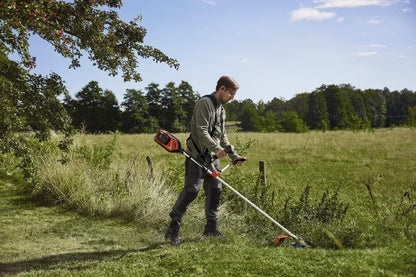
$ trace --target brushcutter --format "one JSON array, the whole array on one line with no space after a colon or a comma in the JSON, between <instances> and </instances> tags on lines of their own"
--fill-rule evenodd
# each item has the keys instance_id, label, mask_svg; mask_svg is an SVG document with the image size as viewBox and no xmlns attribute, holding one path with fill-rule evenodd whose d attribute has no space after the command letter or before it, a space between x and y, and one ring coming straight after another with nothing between
<instances>
[{"instance_id":1,"label":"brushcutter","mask_svg":"<svg viewBox=\"0 0 416 277\"><path fill-rule=\"evenodd\" d=\"M204 164L199 162L191 155L187 151L182 148L179 140L174 136L168 132L164 130L159 130L155 136L154 140L157 143L169 152L178 152L183 154L202 169L214 178L218 179L224 185L263 215L285 232L285 234L277 236L274 242L274 245L277 245L285 239L289 237L293 238L295 242L293 246L301 248L309 247L304 241L292 233L252 202L227 183L221 178L220 179L220 174L226 170L230 166L246 160L246 158L237 159L230 163L221 170L217 169L213 167L211 169ZM234 152L233 146L229 146L223 150L229 153Z\"/></svg>"}]
</instances>

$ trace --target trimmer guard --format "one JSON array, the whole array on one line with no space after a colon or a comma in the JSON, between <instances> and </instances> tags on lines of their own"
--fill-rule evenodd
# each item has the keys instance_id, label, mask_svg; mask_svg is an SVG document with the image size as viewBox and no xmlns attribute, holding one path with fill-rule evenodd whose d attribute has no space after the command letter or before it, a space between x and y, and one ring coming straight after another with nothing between
<instances>
[{"instance_id":1,"label":"trimmer guard","mask_svg":"<svg viewBox=\"0 0 416 277\"><path fill-rule=\"evenodd\" d=\"M287 238L292 236L288 235L290 234L283 234L285 235L281 235L277 236L274 242L274 245L280 245L278 244Z\"/></svg>"}]
</instances>

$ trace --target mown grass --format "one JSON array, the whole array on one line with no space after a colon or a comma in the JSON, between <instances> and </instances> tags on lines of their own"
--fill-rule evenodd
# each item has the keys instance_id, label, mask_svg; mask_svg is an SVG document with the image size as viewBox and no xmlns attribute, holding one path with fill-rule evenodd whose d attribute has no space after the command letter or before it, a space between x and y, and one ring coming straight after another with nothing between
<instances>
[{"instance_id":1,"label":"mown grass","mask_svg":"<svg viewBox=\"0 0 416 277\"><path fill-rule=\"evenodd\" d=\"M161 243L160 235L149 229L138 228L133 224L114 219L83 217L73 212L57 207L46 207L33 202L9 184L1 183L1 236L0 273L6 275L33 276L208 276L414 276L415 264L414 241L407 244L400 244L392 240L385 247L363 250L349 250L301 249L286 247L258 247L249 240L228 231L226 239L204 239L195 234L189 236L182 247L171 247Z\"/></svg>"},{"instance_id":2,"label":"mown grass","mask_svg":"<svg viewBox=\"0 0 416 277\"><path fill-rule=\"evenodd\" d=\"M141 201L137 200L135 208L112 213L104 209L88 213L74 205L64 205L74 211L41 204L24 195L17 185L19 181L2 177L0 202L0 274L18 274L30 276L176 276L413 276L416 271L415 209L403 215L414 202L416 191L416 133L408 129L386 129L368 133L338 132L291 134L229 133L230 141L241 149L252 143L245 154L250 159L245 165L236 167L224 173L223 178L244 193L250 195L257 180L258 160L266 160L268 193L275 192L276 207L282 207L287 198L298 199L308 184L310 188L310 201L318 200L326 190L334 191L339 187L339 200L349 204L345 230L356 236L347 249L337 250L324 248L298 249L285 244L281 247L270 247L275 235L281 232L266 221L252 221L253 226L248 226L244 213L250 214L250 207L238 214L232 210L235 201L225 187L220 225L227 239L203 239L201 235L204 223L203 214L203 192L192 205L184 220L181 236L185 242L183 246L175 248L163 244L163 233L167 223L170 206L164 203L153 225L150 218L136 215ZM138 175L143 179L148 178L149 171L145 156L151 156L156 176L164 180L164 191L175 198L183 183L183 155L168 153L154 143L152 135L118 135L112 158L113 164L106 169L88 169L74 164L74 173L65 175L63 169L58 170L50 159L46 161L50 171L46 176L56 184L65 180L90 178L101 172L100 182L86 182L96 188L113 185L110 181L119 172L118 180L125 180L123 174L134 159ZM112 139L112 135L84 136L77 140L86 145L107 143ZM108 199L107 206L128 198L132 206L137 193L125 198L117 193ZM287 228L296 234L304 229L289 222ZM184 142L187 134L174 134ZM409 193L411 199L405 198L400 203L405 192ZM368 185L372 191L373 201L369 196ZM146 218L146 224L141 224L141 218ZM153 198L156 207L160 202ZM80 216L77 210L88 216Z\"/></svg>"}]
</instances>

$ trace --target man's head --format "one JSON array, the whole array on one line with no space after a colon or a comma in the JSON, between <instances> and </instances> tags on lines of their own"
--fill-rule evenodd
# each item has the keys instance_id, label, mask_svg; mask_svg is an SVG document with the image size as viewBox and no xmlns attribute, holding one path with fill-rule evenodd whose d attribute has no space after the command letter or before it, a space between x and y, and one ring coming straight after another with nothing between
<instances>
[{"instance_id":1,"label":"man's head","mask_svg":"<svg viewBox=\"0 0 416 277\"><path fill-rule=\"evenodd\" d=\"M238 83L232 78L228 76L222 76L218 81L217 83L215 95L220 102L224 104L228 103L229 101L233 99L239 87Z\"/></svg>"}]
</instances>

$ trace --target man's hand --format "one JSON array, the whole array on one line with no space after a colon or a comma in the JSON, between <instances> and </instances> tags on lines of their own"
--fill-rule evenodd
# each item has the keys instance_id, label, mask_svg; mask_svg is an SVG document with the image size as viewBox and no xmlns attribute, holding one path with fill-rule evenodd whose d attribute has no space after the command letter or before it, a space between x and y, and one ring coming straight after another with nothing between
<instances>
[{"instance_id":1,"label":"man's hand","mask_svg":"<svg viewBox=\"0 0 416 277\"><path fill-rule=\"evenodd\" d=\"M233 162L236 164L241 164L245 162L246 160L247 162L247 158L245 157L239 156L235 158L234 157Z\"/></svg>"},{"instance_id":2,"label":"man's hand","mask_svg":"<svg viewBox=\"0 0 416 277\"><path fill-rule=\"evenodd\" d=\"M216 156L220 159L224 157L228 156L228 153L223 149L221 149L217 151Z\"/></svg>"}]
</instances>

